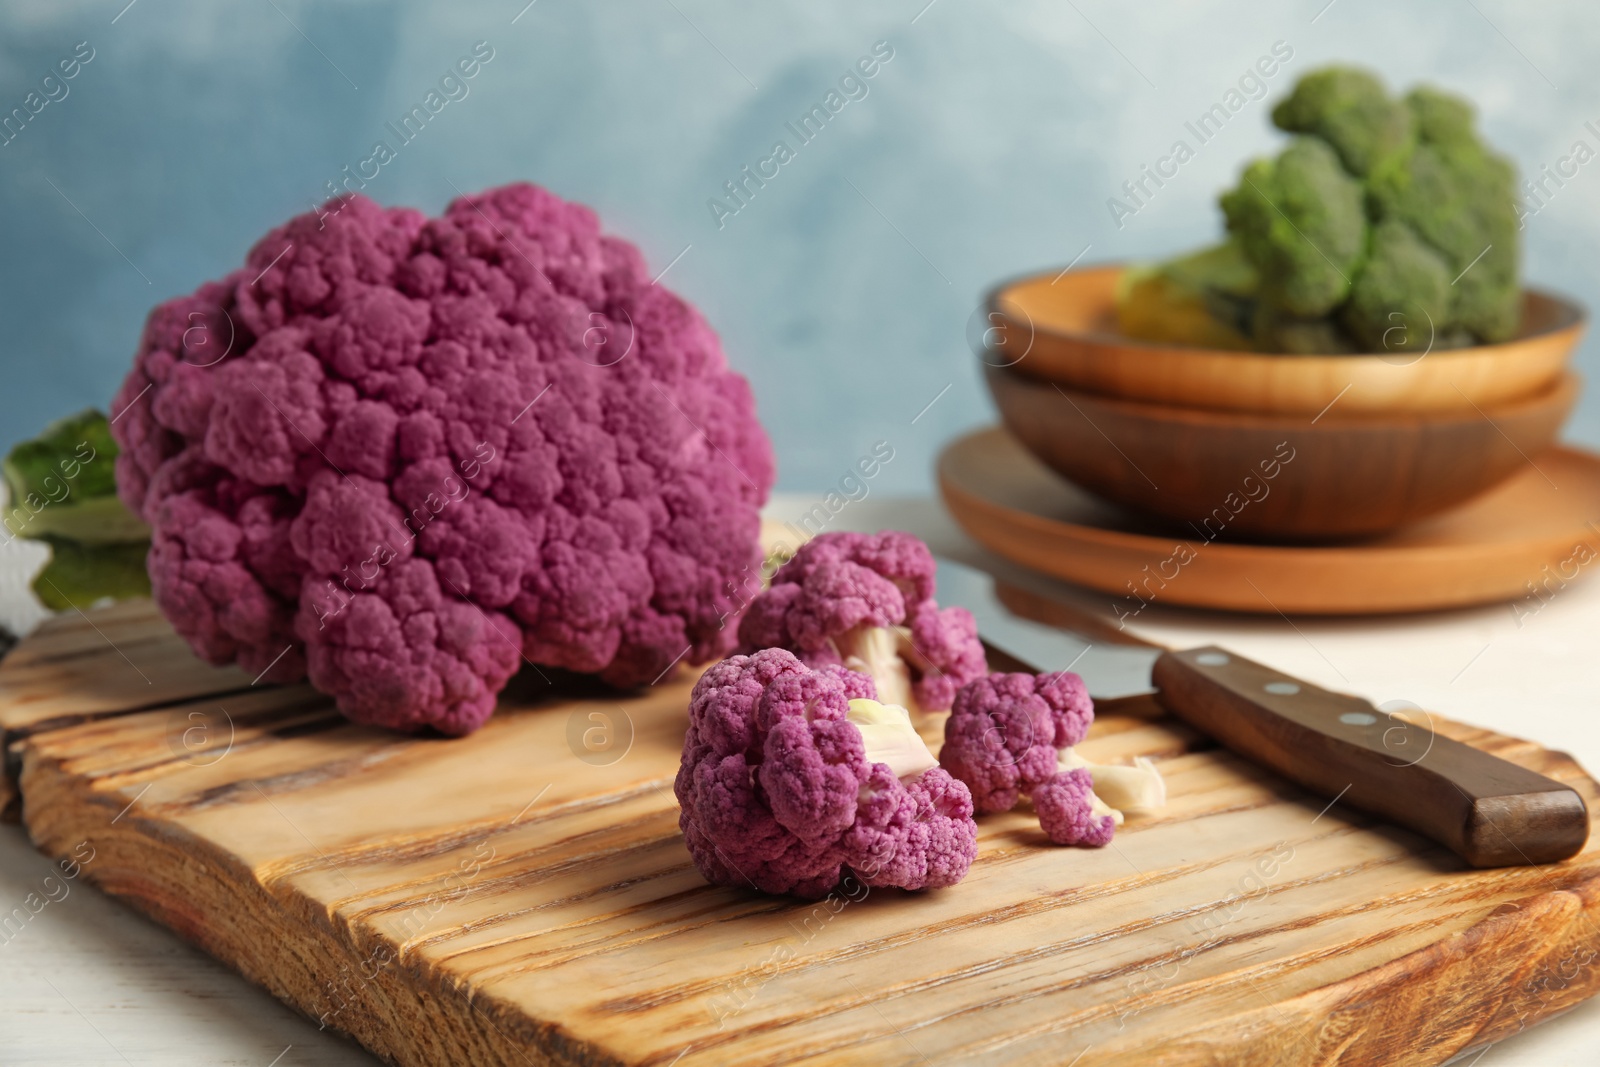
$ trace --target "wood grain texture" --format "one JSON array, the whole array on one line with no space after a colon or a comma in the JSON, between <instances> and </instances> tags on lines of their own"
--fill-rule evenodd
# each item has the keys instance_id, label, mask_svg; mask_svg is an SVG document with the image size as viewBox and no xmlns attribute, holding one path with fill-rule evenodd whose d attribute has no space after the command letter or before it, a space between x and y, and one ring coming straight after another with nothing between
<instances>
[{"instance_id":1,"label":"wood grain texture","mask_svg":"<svg viewBox=\"0 0 1600 1067\"><path fill-rule=\"evenodd\" d=\"M1264 614L1365 614L1425 611L1530 597L1533 604L1591 572L1600 550L1600 524L1594 519L1594 501L1600 500L1600 456L1562 446L1548 451L1500 486L1449 512L1385 535L1333 545L1284 545L1208 540L1194 531L1145 518L1093 496L1055 475L1005 430L979 430L949 444L940 456L937 470L941 494L953 517L972 538L998 554L1031 569L1107 593L1112 611L1135 612L1142 602L1190 605Z\"/></svg>"},{"instance_id":2,"label":"wood grain texture","mask_svg":"<svg viewBox=\"0 0 1600 1067\"><path fill-rule=\"evenodd\" d=\"M1068 389L1007 369L988 366L984 376L1006 427L1039 459L1076 484L1121 505L1217 536L1285 541L1346 540L1390 531L1449 510L1520 472L1554 444L1581 391L1577 376L1568 372L1542 392L1513 402L1460 412L1349 415L1336 404L1322 417L1223 412L1136 402Z\"/></svg>"},{"instance_id":3,"label":"wood grain texture","mask_svg":"<svg viewBox=\"0 0 1600 1067\"><path fill-rule=\"evenodd\" d=\"M19 742L34 732L143 708L177 706L197 699L239 692L251 688L251 678L234 667L213 667L197 659L181 641L174 643L170 628L161 623L149 601L137 600L118 603L94 610L93 617L76 613L49 618L0 662L0 752L4 753L5 772L0 787L0 820L16 822L20 813L16 784L20 757ZM59 678L89 663L93 668L73 677L70 685L58 685ZM186 719L179 733L193 723Z\"/></svg>"},{"instance_id":4,"label":"wood grain texture","mask_svg":"<svg viewBox=\"0 0 1600 1067\"><path fill-rule=\"evenodd\" d=\"M1171 805L1157 816L1132 818L1107 850L1051 848L1026 809L981 821L980 857L963 884L921 896L883 890L808 905L705 884L682 847L671 790L685 718L686 679L620 699L560 696L524 671L484 730L457 740L405 738L350 724L307 687L221 689L174 703L158 708L86 696L122 658L77 617L60 617L40 636L58 649L52 676L37 659L0 664L10 730L28 830L44 852L61 857L89 839L97 856L82 876L157 918L296 1006L399 1064L1047 1063L1058 1064L1435 1064L1600 992L1600 855L1593 846L1559 866L1471 871L1446 850L1336 805L1329 808L1165 718L1115 714L1099 719L1083 749L1095 761L1155 757L1171 783ZM1598 787L1566 756L1487 732L1440 722L1441 732L1572 784L1593 807ZM165 656L176 641L149 609L128 606L122 634ZM596 714L630 740L619 759L575 744ZM199 707L221 706L201 744L174 743L173 726ZM46 730L27 708L60 704L77 712Z\"/></svg>"},{"instance_id":5,"label":"wood grain texture","mask_svg":"<svg viewBox=\"0 0 1600 1067\"><path fill-rule=\"evenodd\" d=\"M1335 399L1344 413L1471 411L1531 396L1550 386L1568 363L1585 327L1585 311L1576 303L1545 291L1525 290L1521 331L1517 337L1502 343L1428 352L1421 358L1391 354L1301 356L1207 349L1133 340L1119 334L1116 321L1116 289L1123 267L1111 265L1034 275L1002 283L988 296L988 334L998 351L987 359L1044 380L1109 396L1180 406L1314 416Z\"/></svg>"}]
</instances>

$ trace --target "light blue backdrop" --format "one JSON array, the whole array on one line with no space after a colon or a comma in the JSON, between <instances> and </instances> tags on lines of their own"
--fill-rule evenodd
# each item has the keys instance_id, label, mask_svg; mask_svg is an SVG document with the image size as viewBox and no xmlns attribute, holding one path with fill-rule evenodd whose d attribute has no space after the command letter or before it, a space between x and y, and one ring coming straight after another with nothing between
<instances>
[{"instance_id":1,"label":"light blue backdrop","mask_svg":"<svg viewBox=\"0 0 1600 1067\"><path fill-rule=\"evenodd\" d=\"M597 207L608 228L641 244L666 281L700 305L753 385L779 454L781 488L819 489L832 483L879 439L896 450L873 491L925 491L940 442L994 417L962 335L982 291L998 278L1052 265L1158 255L1210 240L1219 226L1214 198L1248 156L1273 148L1267 108L1298 74L1328 60L1361 60L1399 86L1429 78L1478 100L1489 135L1530 173L1560 160L1600 112L1593 76L1600 9L1574 1L1527 7L1507 0L1224 2L1122 4L1103 0L979 4L976 0L732 4L693 0L502 0L437 4L303 0L8 0L0 14L0 112L10 112L82 41L94 56L0 153L0 440L28 436L57 414L109 401L150 305L233 268L263 230L311 204L481 39L495 56L365 188L377 201L437 210L459 190L528 178ZM1584 166L1527 225L1526 266L1531 280L1600 302L1600 163ZM1250 102L1119 230L1105 203L1280 40L1294 51L1261 100ZM787 130L882 40L893 53L809 144ZM745 166L758 167L782 138L795 153L737 214L718 219L706 204ZM1590 396L1569 435L1600 443L1600 402Z\"/></svg>"}]
</instances>

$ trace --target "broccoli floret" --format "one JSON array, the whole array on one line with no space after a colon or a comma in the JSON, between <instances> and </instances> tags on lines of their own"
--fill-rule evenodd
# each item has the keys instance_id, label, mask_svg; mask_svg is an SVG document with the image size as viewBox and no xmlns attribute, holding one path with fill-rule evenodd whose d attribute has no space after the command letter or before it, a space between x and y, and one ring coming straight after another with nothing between
<instances>
[{"instance_id":1,"label":"broccoli floret","mask_svg":"<svg viewBox=\"0 0 1600 1067\"><path fill-rule=\"evenodd\" d=\"M1358 352L1360 347L1336 318L1305 318L1286 313L1282 309L1263 302L1258 308L1252 328L1255 347L1262 351L1298 355Z\"/></svg>"},{"instance_id":2,"label":"broccoli floret","mask_svg":"<svg viewBox=\"0 0 1600 1067\"><path fill-rule=\"evenodd\" d=\"M1264 299L1290 314L1303 317L1324 316L1347 298L1353 274L1365 249L1367 227L1361 184L1343 170L1335 153L1326 143L1312 138L1298 138L1275 160L1258 160L1247 169L1239 186L1220 199L1229 229L1262 275Z\"/></svg>"},{"instance_id":3,"label":"broccoli floret","mask_svg":"<svg viewBox=\"0 0 1600 1067\"><path fill-rule=\"evenodd\" d=\"M1439 329L1448 325L1451 301L1449 264L1437 251L1422 240L1405 222L1390 218L1378 224L1373 230L1372 247L1364 268L1353 284L1350 298L1343 311L1343 322L1362 348L1373 352L1421 352L1437 345Z\"/></svg>"},{"instance_id":4,"label":"broccoli floret","mask_svg":"<svg viewBox=\"0 0 1600 1067\"><path fill-rule=\"evenodd\" d=\"M1338 154L1345 170L1364 178L1379 164L1407 152L1414 138L1415 119L1412 110L1389 97L1381 82L1372 74L1356 68L1330 67L1305 75L1288 97L1277 104L1271 113L1274 123L1285 131L1312 135L1331 146Z\"/></svg>"},{"instance_id":5,"label":"broccoli floret","mask_svg":"<svg viewBox=\"0 0 1600 1067\"><path fill-rule=\"evenodd\" d=\"M1276 158L1255 161L1220 199L1231 241L1259 277L1259 288L1247 298L1219 299L1217 285L1184 286L1182 278L1217 254L1216 248L1131 274L1120 296L1120 320L1129 335L1152 339L1290 353L1418 350L1506 340L1520 325L1519 246L1514 167L1480 140L1470 103L1438 90L1421 86L1402 98L1390 97L1376 77L1356 68L1332 67L1309 73L1273 111L1274 123L1296 136Z\"/></svg>"},{"instance_id":6,"label":"broccoli floret","mask_svg":"<svg viewBox=\"0 0 1600 1067\"><path fill-rule=\"evenodd\" d=\"M1163 273L1177 283L1187 288L1200 289L1239 301L1253 300L1259 292L1260 275L1236 241L1228 240L1221 244L1172 261L1165 265Z\"/></svg>"},{"instance_id":7,"label":"broccoli floret","mask_svg":"<svg viewBox=\"0 0 1600 1067\"><path fill-rule=\"evenodd\" d=\"M1466 145L1476 149L1481 147L1474 130L1475 112L1470 103L1459 97L1428 86L1419 86L1407 95L1406 102L1416 124L1417 136L1424 142L1439 145Z\"/></svg>"},{"instance_id":8,"label":"broccoli floret","mask_svg":"<svg viewBox=\"0 0 1600 1067\"><path fill-rule=\"evenodd\" d=\"M1417 89L1406 100L1418 119L1420 142L1406 158L1375 172L1369 186L1372 209L1376 217L1402 219L1446 260L1453 282L1449 325L1463 327L1485 341L1502 341L1515 333L1521 316L1518 280L1518 222L1515 205L1515 171L1509 161L1487 149L1472 131L1472 109L1463 101L1431 89Z\"/></svg>"}]
</instances>

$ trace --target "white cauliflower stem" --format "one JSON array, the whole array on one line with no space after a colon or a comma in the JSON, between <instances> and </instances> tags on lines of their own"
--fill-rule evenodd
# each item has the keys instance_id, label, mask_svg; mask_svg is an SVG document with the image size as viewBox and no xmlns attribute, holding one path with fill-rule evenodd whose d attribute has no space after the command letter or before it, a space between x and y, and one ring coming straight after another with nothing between
<instances>
[{"instance_id":1,"label":"white cauliflower stem","mask_svg":"<svg viewBox=\"0 0 1600 1067\"><path fill-rule=\"evenodd\" d=\"M863 698L849 700L847 720L856 725L862 736L867 761L886 764L899 779L914 778L939 764L912 725L909 714L904 707Z\"/></svg>"},{"instance_id":2,"label":"white cauliflower stem","mask_svg":"<svg viewBox=\"0 0 1600 1067\"><path fill-rule=\"evenodd\" d=\"M1152 761L1145 757L1136 757L1131 766L1092 764L1070 747L1058 750L1057 770L1063 772L1079 768L1089 769L1093 782L1095 815L1111 815L1118 826L1123 823L1125 813L1139 814L1158 810L1166 804L1167 794L1165 781Z\"/></svg>"},{"instance_id":3,"label":"white cauliflower stem","mask_svg":"<svg viewBox=\"0 0 1600 1067\"><path fill-rule=\"evenodd\" d=\"M879 698L886 703L906 708L916 707L910 666L914 664L927 668L912 644L909 629L903 626L860 625L831 640L844 667L866 674L873 679Z\"/></svg>"}]
</instances>

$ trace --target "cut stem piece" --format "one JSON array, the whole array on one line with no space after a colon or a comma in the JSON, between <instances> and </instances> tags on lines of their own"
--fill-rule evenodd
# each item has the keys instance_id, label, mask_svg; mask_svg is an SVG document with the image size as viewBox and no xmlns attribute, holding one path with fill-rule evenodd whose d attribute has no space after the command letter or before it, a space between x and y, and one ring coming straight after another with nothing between
<instances>
[{"instance_id":1,"label":"cut stem piece","mask_svg":"<svg viewBox=\"0 0 1600 1067\"><path fill-rule=\"evenodd\" d=\"M1165 806L1167 799L1166 784L1155 764L1145 756L1135 757L1132 766L1092 764L1070 747L1058 750L1057 769L1062 772L1080 768L1090 770L1096 802L1095 815L1111 814L1118 826L1122 824L1124 815L1152 812Z\"/></svg>"}]
</instances>

